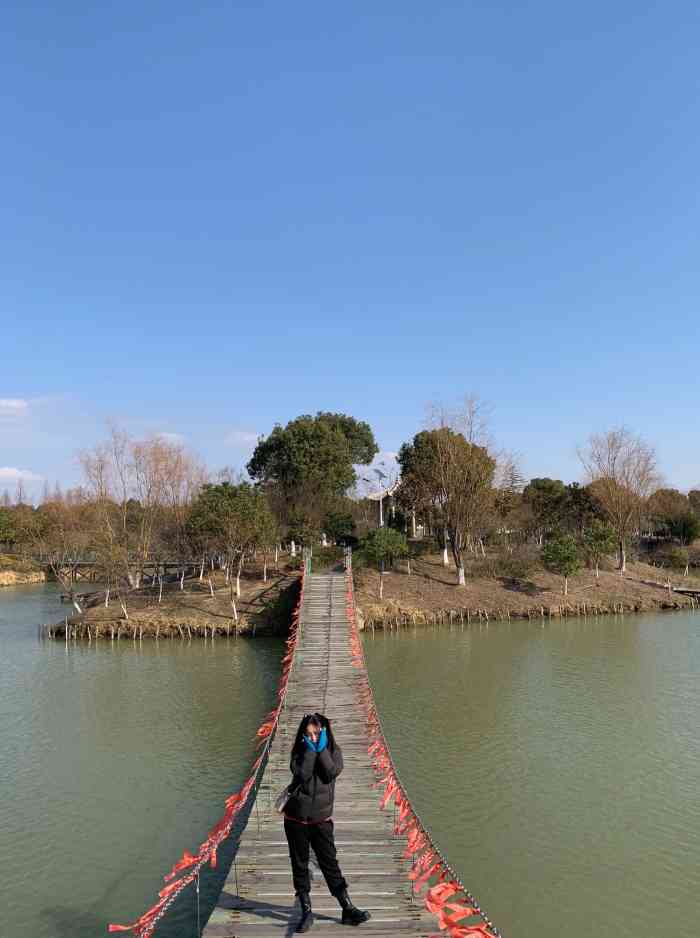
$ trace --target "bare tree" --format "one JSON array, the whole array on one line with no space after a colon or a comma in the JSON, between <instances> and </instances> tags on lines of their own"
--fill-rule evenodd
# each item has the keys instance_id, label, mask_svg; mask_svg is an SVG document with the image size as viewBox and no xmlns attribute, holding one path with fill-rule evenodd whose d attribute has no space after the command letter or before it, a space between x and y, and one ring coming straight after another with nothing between
<instances>
[{"instance_id":1,"label":"bare tree","mask_svg":"<svg viewBox=\"0 0 700 938\"><path fill-rule=\"evenodd\" d=\"M127 434L116 427L112 427L108 441L80 455L90 497L95 504L97 524L95 543L107 583L117 585L125 580L132 589L141 585L145 565L161 558L163 550L172 544L178 552L185 549L186 509L205 477L204 469L178 444L171 443L156 435L141 441L131 439Z\"/></svg>"},{"instance_id":2,"label":"bare tree","mask_svg":"<svg viewBox=\"0 0 700 938\"><path fill-rule=\"evenodd\" d=\"M583 465L595 496L599 501L613 528L618 542L619 570L622 575L626 570L626 542L633 533L645 502L660 482L655 451L653 447L624 427L620 427L601 434L591 435L585 450L579 450L579 457Z\"/></svg>"}]
</instances>

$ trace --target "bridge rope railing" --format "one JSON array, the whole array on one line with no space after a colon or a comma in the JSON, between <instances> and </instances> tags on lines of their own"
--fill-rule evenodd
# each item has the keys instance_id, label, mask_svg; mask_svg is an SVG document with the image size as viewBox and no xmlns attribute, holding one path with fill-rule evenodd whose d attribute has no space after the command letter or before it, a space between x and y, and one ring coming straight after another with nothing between
<instances>
[{"instance_id":1,"label":"bridge rope railing","mask_svg":"<svg viewBox=\"0 0 700 938\"><path fill-rule=\"evenodd\" d=\"M303 570L299 579L299 594L292 615L290 628L278 686L276 707L267 716L255 734L262 751L252 766L251 774L241 788L226 799L224 813L194 854L186 850L164 879L166 885L158 894L158 901L131 924L108 924L108 932L131 932L137 938L150 938L159 922L176 899L188 885L195 883L198 897L200 872L208 864L214 869L217 864L217 852L221 844L230 834L237 817L246 806L250 796L257 797L261 780L278 726L281 714L285 706L290 676L293 669L300 630L300 619L304 593L305 573Z\"/></svg>"},{"instance_id":2,"label":"bridge rope railing","mask_svg":"<svg viewBox=\"0 0 700 938\"><path fill-rule=\"evenodd\" d=\"M402 858L412 863L407 874L412 884L412 889L419 894L428 886L424 901L426 909L436 917L439 929L453 938L504 938L500 932L441 852L430 830L413 808L392 757L379 716L368 674L357 622L351 566L346 557L347 611L350 628L350 652L353 665L361 670L361 698L365 707L370 741L368 750L377 779L376 786L383 790L379 806L384 809L394 802L394 835L405 835L408 842ZM475 923L466 923L466 919L480 919Z\"/></svg>"}]
</instances>

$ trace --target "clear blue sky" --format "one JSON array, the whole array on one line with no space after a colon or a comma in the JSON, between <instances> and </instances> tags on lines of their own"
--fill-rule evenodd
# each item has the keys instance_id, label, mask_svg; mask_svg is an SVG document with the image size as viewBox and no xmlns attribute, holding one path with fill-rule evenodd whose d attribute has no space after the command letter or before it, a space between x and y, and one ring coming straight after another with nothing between
<instances>
[{"instance_id":1,"label":"clear blue sky","mask_svg":"<svg viewBox=\"0 0 700 938\"><path fill-rule=\"evenodd\" d=\"M78 480L74 451L97 441L109 416L137 434L149 430L179 434L214 467L243 464L253 435L303 412L341 409L371 422L383 451L394 451L421 426L427 400L453 401L472 390L491 403L496 442L523 453L526 474L576 478L580 471L574 448L592 432L624 423L656 444L668 482L685 488L700 482L700 444L697 436L700 271L699 10L697 4L516 2L190 3L127 0L117 5L22 2L4 7L0 53L2 115L0 251L0 490L16 469L68 483Z\"/></svg>"}]
</instances>

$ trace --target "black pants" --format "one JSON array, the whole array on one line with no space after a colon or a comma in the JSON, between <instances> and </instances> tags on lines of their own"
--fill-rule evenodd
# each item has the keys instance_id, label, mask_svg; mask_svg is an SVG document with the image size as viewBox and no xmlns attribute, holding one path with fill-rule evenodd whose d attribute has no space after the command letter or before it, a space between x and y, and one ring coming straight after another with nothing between
<instances>
[{"instance_id":1,"label":"black pants","mask_svg":"<svg viewBox=\"0 0 700 938\"><path fill-rule=\"evenodd\" d=\"M314 824L304 824L285 819L284 825L291 861L294 890L297 895L310 892L309 855L309 847L313 849L331 894L336 896L348 887L337 861L334 839L334 829L332 820Z\"/></svg>"}]
</instances>

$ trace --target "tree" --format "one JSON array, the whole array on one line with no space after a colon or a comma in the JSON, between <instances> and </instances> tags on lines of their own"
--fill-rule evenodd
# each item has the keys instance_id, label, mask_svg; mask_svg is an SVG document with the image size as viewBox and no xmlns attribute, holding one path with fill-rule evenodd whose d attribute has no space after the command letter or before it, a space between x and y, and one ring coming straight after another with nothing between
<instances>
[{"instance_id":1,"label":"tree","mask_svg":"<svg viewBox=\"0 0 700 938\"><path fill-rule=\"evenodd\" d=\"M0 507L0 544L6 544L10 545L14 544L16 537L16 532L13 513L9 508L4 507Z\"/></svg>"},{"instance_id":2,"label":"tree","mask_svg":"<svg viewBox=\"0 0 700 938\"><path fill-rule=\"evenodd\" d=\"M582 538L584 551L589 565L594 566L596 578L599 578L599 568L600 562L605 556L614 552L616 547L615 533L613 528L599 519L594 519L586 529Z\"/></svg>"},{"instance_id":3,"label":"tree","mask_svg":"<svg viewBox=\"0 0 700 938\"><path fill-rule=\"evenodd\" d=\"M377 565L379 572L379 599L383 599L383 576L386 563L393 564L394 559L405 555L409 552L405 535L395 529L387 527L382 527L369 532L362 543L362 548L366 556Z\"/></svg>"},{"instance_id":4,"label":"tree","mask_svg":"<svg viewBox=\"0 0 700 938\"><path fill-rule=\"evenodd\" d=\"M586 450L578 452L591 486L591 490L614 529L618 542L620 574L626 571L626 542L633 533L644 505L659 480L655 451L651 446L622 426L600 435L591 435Z\"/></svg>"},{"instance_id":5,"label":"tree","mask_svg":"<svg viewBox=\"0 0 700 938\"><path fill-rule=\"evenodd\" d=\"M271 500L283 524L289 524L293 516L320 531L320 522L335 499L345 494L357 481L354 464L365 464L371 461L378 449L369 425L347 415L319 412L315 417L303 415L290 422L284 428L277 424L269 436L260 440L247 467L250 476L270 492Z\"/></svg>"},{"instance_id":6,"label":"tree","mask_svg":"<svg viewBox=\"0 0 700 938\"><path fill-rule=\"evenodd\" d=\"M687 496L676 489L668 488L659 488L650 495L646 508L646 515L654 533L666 536L672 534L672 529L680 519L689 515L692 511L691 504Z\"/></svg>"},{"instance_id":7,"label":"tree","mask_svg":"<svg viewBox=\"0 0 700 938\"><path fill-rule=\"evenodd\" d=\"M568 595L568 578L578 572L581 566L576 539L570 535L565 535L554 538L546 543L542 552L543 563L546 568L564 578L564 596Z\"/></svg>"},{"instance_id":8,"label":"tree","mask_svg":"<svg viewBox=\"0 0 700 938\"><path fill-rule=\"evenodd\" d=\"M529 507L532 514L534 532L541 546L546 536L560 529L564 520L567 496L567 488L562 481L545 477L532 479L523 490L523 501Z\"/></svg>"},{"instance_id":9,"label":"tree","mask_svg":"<svg viewBox=\"0 0 700 938\"><path fill-rule=\"evenodd\" d=\"M93 542L108 587L126 582L131 589L140 587L145 565L163 554L166 548L185 552L186 509L204 478L203 468L178 443L171 443L156 435L137 441L116 427L112 427L108 441L80 454L81 462L87 485L87 493L94 506L95 528ZM67 493L65 502L71 502Z\"/></svg>"},{"instance_id":10,"label":"tree","mask_svg":"<svg viewBox=\"0 0 700 938\"><path fill-rule=\"evenodd\" d=\"M79 501L70 505L60 502L48 501L35 510L30 537L33 551L41 556L68 594L73 605L78 613L83 612L74 594L74 584L77 565L86 555L90 546L90 515L93 507L87 502Z\"/></svg>"},{"instance_id":11,"label":"tree","mask_svg":"<svg viewBox=\"0 0 700 938\"><path fill-rule=\"evenodd\" d=\"M194 503L189 518L189 528L199 539L206 540L224 555L228 579L234 561L237 561L236 585L236 595L240 597L240 580L246 557L257 547L269 550L276 534L276 526L263 492L247 482L236 484L224 482L217 484L205 484Z\"/></svg>"},{"instance_id":12,"label":"tree","mask_svg":"<svg viewBox=\"0 0 700 938\"><path fill-rule=\"evenodd\" d=\"M324 530L330 539L338 543L354 536L355 524L350 510L335 509L327 514L323 524Z\"/></svg>"},{"instance_id":13,"label":"tree","mask_svg":"<svg viewBox=\"0 0 700 938\"><path fill-rule=\"evenodd\" d=\"M508 537L508 526L521 502L525 480L520 471L517 457L512 454L505 453L499 460L497 468L497 476L494 494L494 508L501 532L503 536L503 544L507 547Z\"/></svg>"},{"instance_id":14,"label":"tree","mask_svg":"<svg viewBox=\"0 0 700 938\"><path fill-rule=\"evenodd\" d=\"M673 537L677 538L683 546L690 544L700 536L700 519L691 511L672 520L670 524L670 531Z\"/></svg>"},{"instance_id":15,"label":"tree","mask_svg":"<svg viewBox=\"0 0 700 938\"><path fill-rule=\"evenodd\" d=\"M700 489L691 489L688 494L688 499L692 510L696 515L700 516Z\"/></svg>"},{"instance_id":16,"label":"tree","mask_svg":"<svg viewBox=\"0 0 700 938\"><path fill-rule=\"evenodd\" d=\"M478 535L491 505L491 487L497 463L485 447L469 442L463 434L445 426L437 429L422 431L414 437L413 443L402 445L398 458L402 471L402 482L409 486L423 507L437 509L451 548L456 569L458 586L465 586L463 552L466 544Z\"/></svg>"},{"instance_id":17,"label":"tree","mask_svg":"<svg viewBox=\"0 0 700 938\"><path fill-rule=\"evenodd\" d=\"M588 487L581 486L577 481L566 486L565 500L563 506L563 522L570 531L581 538L589 525L600 519L601 511L599 504Z\"/></svg>"}]
</instances>

